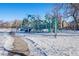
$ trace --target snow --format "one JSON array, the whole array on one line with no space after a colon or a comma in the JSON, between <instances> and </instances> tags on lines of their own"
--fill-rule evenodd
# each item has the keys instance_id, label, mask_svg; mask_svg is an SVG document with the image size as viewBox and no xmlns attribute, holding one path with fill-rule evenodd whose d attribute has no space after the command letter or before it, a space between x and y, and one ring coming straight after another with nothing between
<instances>
[{"instance_id":1,"label":"snow","mask_svg":"<svg viewBox=\"0 0 79 59\"><path fill-rule=\"evenodd\" d=\"M4 43L4 46L3 46L5 49L10 51L14 48L13 45L14 40L13 37L12 38L9 34L7 38L7 34L5 37L6 39Z\"/></svg>"},{"instance_id":2,"label":"snow","mask_svg":"<svg viewBox=\"0 0 79 59\"><path fill-rule=\"evenodd\" d=\"M3 35L4 34L0 34L0 55L3 56L8 55L8 52L4 50L4 46L3 48L4 45L5 39L6 41L5 34Z\"/></svg>"},{"instance_id":3,"label":"snow","mask_svg":"<svg viewBox=\"0 0 79 59\"><path fill-rule=\"evenodd\" d=\"M14 28L0 28L0 32L5 32L16 31L16 29Z\"/></svg>"},{"instance_id":4,"label":"snow","mask_svg":"<svg viewBox=\"0 0 79 59\"><path fill-rule=\"evenodd\" d=\"M57 36L57 38L54 37L54 36L45 36L45 35L43 36L42 35L36 35L36 34L34 35L33 33L32 35L29 34L29 35L24 36L25 39L26 39L26 41L28 43L30 50L33 55L37 56L38 55L38 56L41 56L42 55L43 56L43 55L46 56L47 55L47 56L52 56L53 55L53 56L56 56L57 55L57 56L70 56L70 55L76 55L76 56L79 55L79 36L74 36L74 35L73 36ZM29 39L27 40L27 38ZM32 42L32 41L34 41ZM34 43L33 43L34 42Z\"/></svg>"},{"instance_id":5,"label":"snow","mask_svg":"<svg viewBox=\"0 0 79 59\"><path fill-rule=\"evenodd\" d=\"M28 33L22 34L24 33L17 33L19 34L15 34L23 38L24 41L25 39L26 44L27 42L30 50L30 56L79 56L79 34L78 33L76 34L77 33L74 34L70 33L72 34L68 33L58 33L58 36L55 38L53 33ZM6 55L8 55L8 52L4 50L4 46L5 47L9 49L13 48L12 47L11 43L14 42L10 40L14 40L10 35L3 33L4 34L0 33L0 54L1 56ZM10 43L7 43L8 42Z\"/></svg>"}]
</instances>

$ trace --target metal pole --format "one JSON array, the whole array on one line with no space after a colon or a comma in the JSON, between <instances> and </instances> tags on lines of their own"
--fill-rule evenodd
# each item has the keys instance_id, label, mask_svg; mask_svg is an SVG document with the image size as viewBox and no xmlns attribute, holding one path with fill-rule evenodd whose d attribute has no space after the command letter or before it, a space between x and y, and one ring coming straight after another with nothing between
<instances>
[{"instance_id":1,"label":"metal pole","mask_svg":"<svg viewBox=\"0 0 79 59\"><path fill-rule=\"evenodd\" d=\"M57 35L57 18L55 16L55 39Z\"/></svg>"},{"instance_id":2,"label":"metal pole","mask_svg":"<svg viewBox=\"0 0 79 59\"><path fill-rule=\"evenodd\" d=\"M50 21L50 33L51 31L51 19Z\"/></svg>"}]
</instances>

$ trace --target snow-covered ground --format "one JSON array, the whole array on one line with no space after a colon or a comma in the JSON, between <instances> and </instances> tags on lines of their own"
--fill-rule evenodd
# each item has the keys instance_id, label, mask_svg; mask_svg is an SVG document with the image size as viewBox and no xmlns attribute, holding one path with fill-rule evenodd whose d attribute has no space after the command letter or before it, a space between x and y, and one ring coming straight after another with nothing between
<instances>
[{"instance_id":1,"label":"snow-covered ground","mask_svg":"<svg viewBox=\"0 0 79 59\"><path fill-rule=\"evenodd\" d=\"M4 50L4 46L6 39L7 41L7 36L8 38L11 37L5 34L0 34L0 56L4 56L8 55L8 52Z\"/></svg>"},{"instance_id":2,"label":"snow-covered ground","mask_svg":"<svg viewBox=\"0 0 79 59\"><path fill-rule=\"evenodd\" d=\"M31 52L31 55L35 55L35 56L50 56L51 54L52 56L56 56L57 55L57 56L70 56L71 55L77 56L77 55L79 56L79 36L78 36L78 33L76 37L76 34L75 35L74 34L72 36L71 35L70 36L57 36L57 38L55 38L54 36L50 36L50 35L48 36L47 35L45 36L45 35L38 35L38 34L26 34L26 35L23 35L23 36L21 35L28 44ZM67 34L62 34L62 35L67 35ZM68 35L69 35L69 34Z\"/></svg>"},{"instance_id":3,"label":"snow-covered ground","mask_svg":"<svg viewBox=\"0 0 79 59\"><path fill-rule=\"evenodd\" d=\"M16 29L14 28L10 29L12 28L0 28L0 32L5 32L16 31Z\"/></svg>"},{"instance_id":4,"label":"snow-covered ground","mask_svg":"<svg viewBox=\"0 0 79 59\"><path fill-rule=\"evenodd\" d=\"M78 34L74 33L76 34L71 34L67 33L69 34L65 33L58 33L58 36L56 38L52 35L55 35L51 33L38 33L40 34L36 33L31 33L33 34L29 33L25 34L27 33L24 34L22 33L17 33L19 34L15 34L23 38L23 40L25 40L27 44L28 42L28 44L30 51L30 55L33 56L73 56L71 55L75 56L79 56L79 34L77 33ZM4 45L6 40L11 38L14 39L9 35L4 33L0 33L0 55L8 55L8 52L4 50Z\"/></svg>"}]
</instances>

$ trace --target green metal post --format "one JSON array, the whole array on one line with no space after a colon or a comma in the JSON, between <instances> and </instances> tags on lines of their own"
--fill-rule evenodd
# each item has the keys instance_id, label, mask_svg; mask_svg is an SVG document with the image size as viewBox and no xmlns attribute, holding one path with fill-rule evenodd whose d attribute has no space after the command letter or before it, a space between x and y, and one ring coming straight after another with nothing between
<instances>
[{"instance_id":1,"label":"green metal post","mask_svg":"<svg viewBox=\"0 0 79 59\"><path fill-rule=\"evenodd\" d=\"M49 25L48 32L51 32L51 22L49 20Z\"/></svg>"},{"instance_id":2,"label":"green metal post","mask_svg":"<svg viewBox=\"0 0 79 59\"><path fill-rule=\"evenodd\" d=\"M57 35L57 19L55 17L55 38Z\"/></svg>"}]
</instances>

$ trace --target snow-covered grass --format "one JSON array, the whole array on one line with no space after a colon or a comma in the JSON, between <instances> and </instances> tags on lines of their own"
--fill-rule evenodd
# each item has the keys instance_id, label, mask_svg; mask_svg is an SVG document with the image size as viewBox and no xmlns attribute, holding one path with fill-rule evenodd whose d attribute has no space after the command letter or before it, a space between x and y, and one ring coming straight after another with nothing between
<instances>
[{"instance_id":1,"label":"snow-covered grass","mask_svg":"<svg viewBox=\"0 0 79 59\"><path fill-rule=\"evenodd\" d=\"M46 34L48 33L39 33L41 34L35 33L36 34L32 33L33 34L29 33L31 34L25 34L21 33L23 34L19 33L20 34L15 34L23 38L23 40L25 40L27 44L28 42L28 44L30 51L30 55L37 56L51 56L49 55L54 56L73 56L71 55L75 56L79 56L79 38L78 34L74 33L76 34L62 33L58 33L58 36L56 38L52 35L55 35L51 33ZM3 49L3 48L5 44L5 41L12 38L11 37L11 36L7 34L2 34L1 32L0 37L0 55L6 55L9 53L7 52Z\"/></svg>"},{"instance_id":2,"label":"snow-covered grass","mask_svg":"<svg viewBox=\"0 0 79 59\"><path fill-rule=\"evenodd\" d=\"M9 37L4 34L0 34L0 55L4 56L9 54L8 53L8 52L4 50L4 46L6 39L6 37Z\"/></svg>"},{"instance_id":3,"label":"snow-covered grass","mask_svg":"<svg viewBox=\"0 0 79 59\"><path fill-rule=\"evenodd\" d=\"M16 31L16 29L14 28L0 28L0 32L5 32Z\"/></svg>"},{"instance_id":4,"label":"snow-covered grass","mask_svg":"<svg viewBox=\"0 0 79 59\"><path fill-rule=\"evenodd\" d=\"M23 36L25 41L25 38L27 43L28 43L30 50L33 56L34 55L51 55L64 56L77 55L75 56L79 55L79 36L73 36L75 35L71 36L57 36L57 38L56 38L53 36L48 36L36 35L32 35L34 34L30 35L31 34L27 35ZM28 37L28 41L27 39Z\"/></svg>"}]
</instances>

